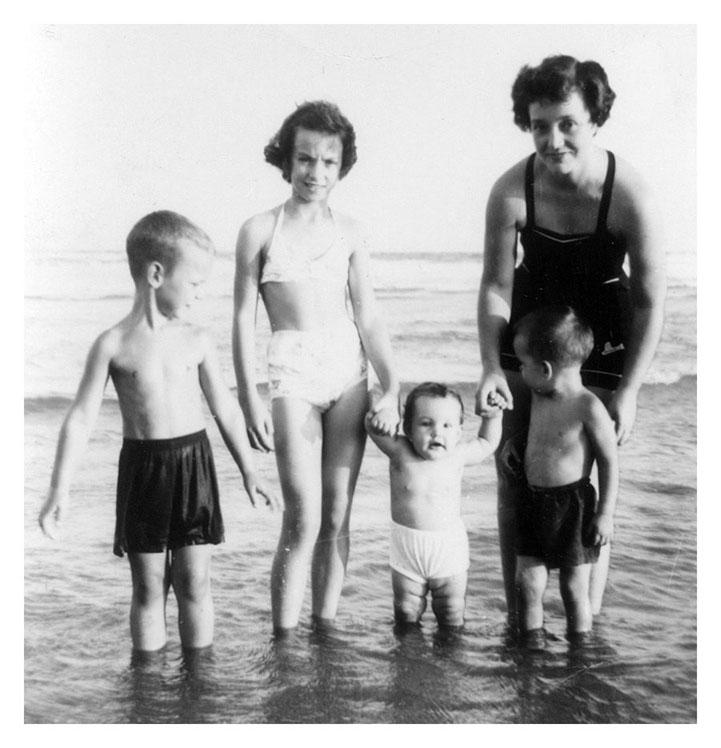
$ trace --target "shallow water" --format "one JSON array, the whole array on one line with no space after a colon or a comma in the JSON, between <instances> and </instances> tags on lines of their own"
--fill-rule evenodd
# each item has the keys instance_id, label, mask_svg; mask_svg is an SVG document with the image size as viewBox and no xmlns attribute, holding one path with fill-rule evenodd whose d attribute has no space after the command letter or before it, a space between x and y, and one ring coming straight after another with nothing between
<instances>
[{"instance_id":1,"label":"shallow water","mask_svg":"<svg viewBox=\"0 0 721 748\"><path fill-rule=\"evenodd\" d=\"M213 561L216 637L212 651L189 662L178 645L174 600L169 603L167 651L149 662L132 662L127 621L130 586L126 561L112 557L113 501L105 481L114 474L118 437L115 403L106 402L91 448L92 459L82 468L65 539L55 544L41 537L34 524L41 495L30 489L26 506L26 722L113 723L655 723L696 721L696 630L695 471L692 440L681 445L671 436L694 431L695 409L686 408L687 424L649 417L676 401L691 402L696 381L689 377L673 387L660 385L644 388L636 436L622 456L622 488L609 584L593 641L583 648L572 649L564 637L565 623L555 577L551 579L546 603L549 643L544 653L519 651L506 630L494 513L493 469L486 463L465 481L464 514L470 535L471 553L466 630L458 636L440 635L429 611L421 630L403 634L393 628L387 554L388 501L385 458L369 444L354 508L351 557L336 629L322 632L309 627L307 605L300 628L287 639L276 641L271 637L268 578L280 517L250 507L218 435L210 431L218 465L225 512L227 542L217 548ZM27 475L51 459L54 442L46 413L27 413ZM653 435L659 459L650 460L643 446ZM270 480L275 480L270 456L260 466ZM58 428L63 410L54 408L52 418ZM674 458L674 473L670 476L665 451ZM644 471L631 470L643 460Z\"/></svg>"},{"instance_id":2,"label":"shallow water","mask_svg":"<svg viewBox=\"0 0 721 748\"><path fill-rule=\"evenodd\" d=\"M249 506L236 468L209 418L208 431L216 458L227 538L216 550L212 564L217 635L210 654L185 660L178 644L176 608L171 596L168 607L168 648L157 658L141 663L131 658L128 619L130 579L127 561L112 556L115 473L121 438L117 406L111 387L75 482L65 535L56 544L42 537L36 519L48 485L58 431L82 370L83 358L94 336L128 310L129 286L123 255L81 253L39 261L30 268L26 301L25 502L25 722L29 723L691 723L696 721L696 287L686 282L671 283L663 339L641 395L634 437L621 451L621 487L609 582L593 640L583 650L569 647L556 576L552 576L546 600L547 650L531 654L519 650L507 635L495 515L495 476L490 461L465 473L463 509L471 546L466 628L460 636L440 636L428 610L421 630L403 634L394 630L390 579L387 563L389 512L387 462L373 444L367 446L353 510L349 567L335 630L320 632L309 627L307 600L300 628L286 640L274 641L270 629L269 575L281 517ZM408 381L429 378L461 384L467 411L471 411L478 358L474 316L480 263L477 257L411 255L378 258L376 274L401 378ZM232 259L221 257L207 301L198 311L217 339L227 382L231 382L230 331ZM273 456L258 456L259 470L277 486ZM478 421L470 414L465 429L472 434Z\"/></svg>"}]
</instances>

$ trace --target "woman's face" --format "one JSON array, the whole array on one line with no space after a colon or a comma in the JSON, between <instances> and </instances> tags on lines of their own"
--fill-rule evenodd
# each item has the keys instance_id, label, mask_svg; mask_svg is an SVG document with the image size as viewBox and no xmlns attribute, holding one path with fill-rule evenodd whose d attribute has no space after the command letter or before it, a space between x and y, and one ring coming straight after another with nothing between
<instances>
[{"instance_id":1,"label":"woman's face","mask_svg":"<svg viewBox=\"0 0 721 748\"><path fill-rule=\"evenodd\" d=\"M560 174L569 174L574 172L583 162L591 148L597 127L590 119L590 115L581 96L577 91L573 91L565 101L559 102L541 101L531 103L529 107L531 130L537 154L550 171Z\"/></svg>"}]
</instances>

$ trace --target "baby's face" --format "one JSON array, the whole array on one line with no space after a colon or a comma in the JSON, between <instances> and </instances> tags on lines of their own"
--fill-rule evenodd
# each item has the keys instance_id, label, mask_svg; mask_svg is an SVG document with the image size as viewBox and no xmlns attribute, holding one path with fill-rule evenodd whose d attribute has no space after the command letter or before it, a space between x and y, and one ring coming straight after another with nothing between
<instances>
[{"instance_id":1,"label":"baby's face","mask_svg":"<svg viewBox=\"0 0 721 748\"><path fill-rule=\"evenodd\" d=\"M461 406L455 398L422 396L416 400L409 438L416 453L424 459L433 460L443 459L451 454L457 446L461 438L462 433L461 416Z\"/></svg>"}]
</instances>

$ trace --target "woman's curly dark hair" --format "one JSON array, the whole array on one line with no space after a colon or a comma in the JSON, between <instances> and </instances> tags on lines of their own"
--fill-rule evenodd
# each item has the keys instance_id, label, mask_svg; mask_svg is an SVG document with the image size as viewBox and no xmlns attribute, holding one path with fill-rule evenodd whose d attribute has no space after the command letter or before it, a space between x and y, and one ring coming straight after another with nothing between
<instances>
[{"instance_id":1,"label":"woman's curly dark hair","mask_svg":"<svg viewBox=\"0 0 721 748\"><path fill-rule=\"evenodd\" d=\"M616 95L611 88L605 71L599 63L592 61L581 62L572 56L564 55L548 56L537 67L525 66L521 69L513 85L511 94L513 102L514 122L524 131L530 130L529 106L533 103L543 101L558 102L565 101L574 89L579 92L590 115L591 121L600 127L607 121Z\"/></svg>"},{"instance_id":2,"label":"woman's curly dark hair","mask_svg":"<svg viewBox=\"0 0 721 748\"><path fill-rule=\"evenodd\" d=\"M280 129L264 149L265 160L280 169L285 180L290 182L290 165L297 129L301 127L311 131L339 135L342 142L342 158L339 178L342 179L350 170L357 160L354 129L351 123L340 111L336 104L319 100L303 103L285 119Z\"/></svg>"}]
</instances>

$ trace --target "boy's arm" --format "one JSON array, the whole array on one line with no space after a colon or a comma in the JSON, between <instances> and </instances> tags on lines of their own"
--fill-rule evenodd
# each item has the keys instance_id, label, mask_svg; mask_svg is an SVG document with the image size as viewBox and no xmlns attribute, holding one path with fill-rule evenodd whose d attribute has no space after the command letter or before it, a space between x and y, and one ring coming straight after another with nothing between
<instances>
[{"instance_id":1,"label":"boy's arm","mask_svg":"<svg viewBox=\"0 0 721 748\"><path fill-rule=\"evenodd\" d=\"M265 503L273 510L282 508L282 504L268 485L255 472L254 460L246 429L245 419L239 405L223 381L219 363L215 347L209 335L204 332L199 332L203 349L203 355L199 369L200 383L212 414L217 423L224 441L241 472L245 488L252 505L255 506L259 494L265 498Z\"/></svg>"},{"instance_id":2,"label":"boy's arm","mask_svg":"<svg viewBox=\"0 0 721 748\"><path fill-rule=\"evenodd\" d=\"M503 410L497 407L486 409L486 414L482 416L478 434L476 439L465 443L466 454L465 455L465 464L479 463L495 452L499 445L502 431L502 418Z\"/></svg>"},{"instance_id":3,"label":"boy's arm","mask_svg":"<svg viewBox=\"0 0 721 748\"><path fill-rule=\"evenodd\" d=\"M245 417L249 439L252 447L264 452L273 451L273 428L270 414L259 397L256 385L255 330L259 292L259 284L261 268L261 252L264 216L256 216L245 223L240 230L236 247L234 291L234 306L232 330L232 348L238 398Z\"/></svg>"},{"instance_id":4,"label":"boy's arm","mask_svg":"<svg viewBox=\"0 0 721 748\"><path fill-rule=\"evenodd\" d=\"M591 441L598 470L599 488L598 506L591 527L594 545L604 545L612 539L613 531L613 518L617 500L619 479L618 450L614 423L601 401L594 398L585 423L586 430Z\"/></svg>"},{"instance_id":5,"label":"boy's arm","mask_svg":"<svg viewBox=\"0 0 721 748\"><path fill-rule=\"evenodd\" d=\"M393 437L399 422L399 397L400 387L395 373L388 331L379 310L373 287L370 266L370 255L367 238L361 236L356 228L355 234L354 249L350 261L348 282L355 320L363 346L381 385L382 393L371 412L374 429Z\"/></svg>"},{"instance_id":6,"label":"boy's arm","mask_svg":"<svg viewBox=\"0 0 721 748\"><path fill-rule=\"evenodd\" d=\"M113 347L113 331L100 335L91 348L87 358L83 375L74 400L65 418L60 431L51 481L50 491L39 514L39 523L44 533L51 538L56 538L55 530L61 523L69 502L70 486L78 461L84 452L102 402L103 393L108 379Z\"/></svg>"}]
</instances>

